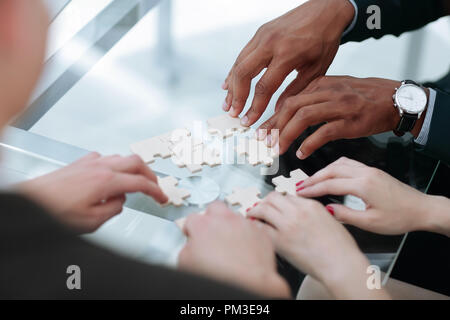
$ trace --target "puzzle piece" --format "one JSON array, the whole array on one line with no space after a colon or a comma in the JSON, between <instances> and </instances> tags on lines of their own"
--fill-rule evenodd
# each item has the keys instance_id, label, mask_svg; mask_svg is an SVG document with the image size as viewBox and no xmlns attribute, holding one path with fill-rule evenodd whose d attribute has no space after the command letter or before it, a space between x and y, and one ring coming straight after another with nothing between
<instances>
[{"instance_id":1,"label":"puzzle piece","mask_svg":"<svg viewBox=\"0 0 450 320\"><path fill-rule=\"evenodd\" d=\"M166 158L170 157L173 153L170 147L175 143L189 136L190 132L185 129L177 129L175 130L159 136L154 137L135 143L131 144L130 148L133 153L138 155L142 158L145 163L149 164L154 162L156 157Z\"/></svg>"},{"instance_id":2,"label":"puzzle piece","mask_svg":"<svg viewBox=\"0 0 450 320\"><path fill-rule=\"evenodd\" d=\"M301 169L293 170L290 174L290 178L287 178L283 176L279 176L275 178L272 179L272 183L276 186L275 190L283 194L287 194L291 195L296 196L297 192L296 193L297 188L296 184L299 182L308 178L308 175L304 173Z\"/></svg>"},{"instance_id":3,"label":"puzzle piece","mask_svg":"<svg viewBox=\"0 0 450 320\"><path fill-rule=\"evenodd\" d=\"M248 162L252 165L257 165L262 163L267 166L271 166L274 162L274 158L278 156L272 148L268 147L264 141L260 141L255 138L245 138L240 140L238 145L236 148L237 153L240 155L248 155Z\"/></svg>"},{"instance_id":4,"label":"puzzle piece","mask_svg":"<svg viewBox=\"0 0 450 320\"><path fill-rule=\"evenodd\" d=\"M193 139L186 139L178 144L173 150L174 154L172 158L175 164L181 168L185 167L193 173L201 171L203 165L207 165L213 167L222 164L222 157L221 150L216 149L202 144L195 144L195 140L194 142Z\"/></svg>"},{"instance_id":5,"label":"puzzle piece","mask_svg":"<svg viewBox=\"0 0 450 320\"><path fill-rule=\"evenodd\" d=\"M216 134L224 138L232 136L235 131L242 133L250 129L251 128L243 126L242 127L240 118L234 118L226 113L222 115L208 120L207 119L208 128L208 132L212 134Z\"/></svg>"},{"instance_id":6,"label":"puzzle piece","mask_svg":"<svg viewBox=\"0 0 450 320\"><path fill-rule=\"evenodd\" d=\"M158 183L162 191L166 194L169 199L166 203L161 206L166 206L172 204L175 206L181 206L184 200L190 196L189 191L185 189L177 188L178 183L177 179L171 176L169 176L162 178L158 176Z\"/></svg>"},{"instance_id":7,"label":"puzzle piece","mask_svg":"<svg viewBox=\"0 0 450 320\"><path fill-rule=\"evenodd\" d=\"M248 188L237 188L233 189L233 193L225 198L226 202L232 205L241 205L240 209L238 210L242 215L246 216L247 212L247 209L251 208L258 202L262 200L258 196L262 193L255 187Z\"/></svg>"}]
</instances>

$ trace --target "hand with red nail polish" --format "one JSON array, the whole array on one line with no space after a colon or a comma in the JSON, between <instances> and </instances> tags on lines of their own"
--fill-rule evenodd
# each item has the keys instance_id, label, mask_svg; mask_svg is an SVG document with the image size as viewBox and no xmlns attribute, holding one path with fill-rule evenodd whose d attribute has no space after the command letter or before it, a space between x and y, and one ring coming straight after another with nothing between
<instances>
[{"instance_id":1,"label":"hand with red nail polish","mask_svg":"<svg viewBox=\"0 0 450 320\"><path fill-rule=\"evenodd\" d=\"M359 249L355 241L342 224L332 217L327 209L317 201L291 196L284 196L276 192L270 194L255 208L248 213L248 217L258 219L253 223L259 223L271 238L278 253L296 267L319 281L337 298L349 299L354 298L387 298L388 296L384 291L372 292L365 287L366 272L369 262ZM355 284L350 288L342 286L343 282Z\"/></svg>"},{"instance_id":2,"label":"hand with red nail polish","mask_svg":"<svg viewBox=\"0 0 450 320\"><path fill-rule=\"evenodd\" d=\"M412 231L428 231L450 235L450 201L446 198L430 196L422 193L399 181L379 169L369 167L356 161L345 158L341 158L307 179L302 185L303 189L298 191L299 196L314 198L329 195L352 195L361 199L362 206L358 211L335 203L330 206L336 218L343 223L350 224L365 230L386 235L397 235Z\"/></svg>"}]
</instances>

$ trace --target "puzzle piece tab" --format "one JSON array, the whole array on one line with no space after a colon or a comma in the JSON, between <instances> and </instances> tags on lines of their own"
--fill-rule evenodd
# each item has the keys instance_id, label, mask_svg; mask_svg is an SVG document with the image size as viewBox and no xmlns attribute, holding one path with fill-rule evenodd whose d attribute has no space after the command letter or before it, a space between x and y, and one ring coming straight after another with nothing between
<instances>
[{"instance_id":1,"label":"puzzle piece tab","mask_svg":"<svg viewBox=\"0 0 450 320\"><path fill-rule=\"evenodd\" d=\"M238 210L242 215L246 216L247 212L247 209L251 208L258 202L262 200L259 197L261 193L256 187L252 187L248 188L237 188L233 189L233 193L225 198L225 201L231 205L241 205L240 209Z\"/></svg>"},{"instance_id":2,"label":"puzzle piece tab","mask_svg":"<svg viewBox=\"0 0 450 320\"><path fill-rule=\"evenodd\" d=\"M232 136L236 131L240 133L245 132L251 128L243 126L242 127L240 118L234 118L226 113L222 115L208 120L207 119L208 128L208 132L212 134L216 134L224 138Z\"/></svg>"},{"instance_id":3,"label":"puzzle piece tab","mask_svg":"<svg viewBox=\"0 0 450 320\"><path fill-rule=\"evenodd\" d=\"M272 179L272 183L276 186L275 190L283 194L287 194L291 195L296 196L297 192L296 193L297 188L296 184L299 182L308 178L308 175L304 173L301 169L293 170L290 174L290 178L287 178L283 176L279 176L275 178Z\"/></svg>"},{"instance_id":4,"label":"puzzle piece tab","mask_svg":"<svg viewBox=\"0 0 450 320\"><path fill-rule=\"evenodd\" d=\"M239 144L236 148L237 153L240 155L247 155L248 162L252 165L265 164L266 166L270 166L274 163L274 158L278 156L272 148L268 147L264 141L260 141L255 138L245 138L239 140Z\"/></svg>"},{"instance_id":5,"label":"puzzle piece tab","mask_svg":"<svg viewBox=\"0 0 450 320\"><path fill-rule=\"evenodd\" d=\"M162 191L166 194L169 199L166 203L161 206L166 206L172 204L175 206L179 206L183 205L183 201L190 196L190 192L185 189L177 188L178 183L177 179L171 176L169 176L162 178L158 176L158 183Z\"/></svg>"}]
</instances>

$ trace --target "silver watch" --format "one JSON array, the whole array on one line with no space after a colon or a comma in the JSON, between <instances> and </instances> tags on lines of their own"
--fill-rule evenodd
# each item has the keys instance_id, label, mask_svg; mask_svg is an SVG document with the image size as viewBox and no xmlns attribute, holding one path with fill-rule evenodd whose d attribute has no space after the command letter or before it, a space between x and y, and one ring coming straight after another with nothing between
<instances>
[{"instance_id":1,"label":"silver watch","mask_svg":"<svg viewBox=\"0 0 450 320\"><path fill-rule=\"evenodd\" d=\"M410 132L414 127L417 121L421 116L423 112L426 108L428 103L428 98L424 87L411 80L406 80L402 82L400 87L395 89L396 91L393 96L394 106L398 111L401 119L394 132L398 135L402 135L406 132Z\"/></svg>"}]
</instances>

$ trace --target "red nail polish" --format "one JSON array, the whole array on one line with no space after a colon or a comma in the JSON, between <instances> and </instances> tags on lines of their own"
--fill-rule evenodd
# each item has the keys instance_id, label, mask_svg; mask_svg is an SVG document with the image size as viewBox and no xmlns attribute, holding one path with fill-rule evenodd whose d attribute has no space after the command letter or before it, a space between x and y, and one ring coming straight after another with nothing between
<instances>
[{"instance_id":1,"label":"red nail polish","mask_svg":"<svg viewBox=\"0 0 450 320\"><path fill-rule=\"evenodd\" d=\"M255 221L257 219L253 217L249 217L249 218L251 221Z\"/></svg>"},{"instance_id":2,"label":"red nail polish","mask_svg":"<svg viewBox=\"0 0 450 320\"><path fill-rule=\"evenodd\" d=\"M301 181L296 184L297 187L303 184L304 180Z\"/></svg>"},{"instance_id":3,"label":"red nail polish","mask_svg":"<svg viewBox=\"0 0 450 320\"><path fill-rule=\"evenodd\" d=\"M247 208L246 210L247 214L251 209L252 208Z\"/></svg>"},{"instance_id":4,"label":"red nail polish","mask_svg":"<svg viewBox=\"0 0 450 320\"><path fill-rule=\"evenodd\" d=\"M304 189L305 189L305 187L301 187L297 189L296 192L298 192Z\"/></svg>"},{"instance_id":5,"label":"red nail polish","mask_svg":"<svg viewBox=\"0 0 450 320\"><path fill-rule=\"evenodd\" d=\"M334 208L332 206L328 205L327 204L326 208L333 217L335 215L334 210Z\"/></svg>"},{"instance_id":6,"label":"red nail polish","mask_svg":"<svg viewBox=\"0 0 450 320\"><path fill-rule=\"evenodd\" d=\"M254 207L256 207L259 203L260 202L256 202L253 206Z\"/></svg>"}]
</instances>

